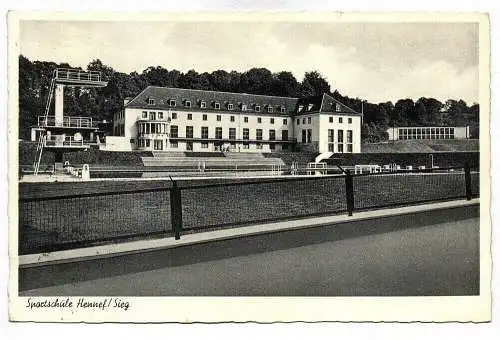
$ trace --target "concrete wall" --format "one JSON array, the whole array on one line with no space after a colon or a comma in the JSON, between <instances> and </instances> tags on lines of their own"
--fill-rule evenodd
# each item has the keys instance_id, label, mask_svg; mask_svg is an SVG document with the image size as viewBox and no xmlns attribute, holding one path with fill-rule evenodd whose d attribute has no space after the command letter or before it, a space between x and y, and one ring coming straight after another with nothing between
<instances>
[{"instance_id":1,"label":"concrete wall","mask_svg":"<svg viewBox=\"0 0 500 340\"><path fill-rule=\"evenodd\" d=\"M130 139L126 137L120 136L106 136L105 139L105 143L101 144L100 145L100 150L111 151L132 151L134 147L134 144L130 143Z\"/></svg>"}]
</instances>

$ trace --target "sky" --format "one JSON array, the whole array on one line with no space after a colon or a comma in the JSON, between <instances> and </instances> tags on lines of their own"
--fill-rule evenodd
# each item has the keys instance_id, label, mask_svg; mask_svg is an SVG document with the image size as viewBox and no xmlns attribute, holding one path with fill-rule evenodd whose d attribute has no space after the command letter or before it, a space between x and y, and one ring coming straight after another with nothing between
<instances>
[{"instance_id":1,"label":"sky","mask_svg":"<svg viewBox=\"0 0 500 340\"><path fill-rule=\"evenodd\" d=\"M300 82L306 71L317 70L327 79L331 86L343 95L364 99L375 103L408 98L433 97L442 101L449 99L463 99L469 104L478 101L479 78L478 57L478 25L473 23L365 23L289 22L252 21L248 22L139 22L39 21L32 20L20 22L20 53L31 60L66 62L73 66L85 67L92 59L98 59L118 71L128 73L135 71L140 73L149 66L161 66L169 70L176 69L185 72L193 68L200 73L222 69L242 72L254 67L265 67L273 72L291 71Z\"/></svg>"}]
</instances>

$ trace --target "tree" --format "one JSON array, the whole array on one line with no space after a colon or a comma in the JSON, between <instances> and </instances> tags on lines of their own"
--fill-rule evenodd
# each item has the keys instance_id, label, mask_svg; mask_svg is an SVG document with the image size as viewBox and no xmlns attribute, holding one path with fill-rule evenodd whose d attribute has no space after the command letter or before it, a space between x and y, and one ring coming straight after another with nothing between
<instances>
[{"instance_id":1,"label":"tree","mask_svg":"<svg viewBox=\"0 0 500 340\"><path fill-rule=\"evenodd\" d=\"M271 85L271 94L278 96L287 97L296 97L299 84L297 80L291 72L285 71L273 74L273 81Z\"/></svg>"},{"instance_id":2,"label":"tree","mask_svg":"<svg viewBox=\"0 0 500 340\"><path fill-rule=\"evenodd\" d=\"M306 96L314 96L321 95L324 93L330 93L330 84L324 79L320 73L316 71L306 72L303 80L299 88L298 92L299 96L305 97Z\"/></svg>"}]
</instances>

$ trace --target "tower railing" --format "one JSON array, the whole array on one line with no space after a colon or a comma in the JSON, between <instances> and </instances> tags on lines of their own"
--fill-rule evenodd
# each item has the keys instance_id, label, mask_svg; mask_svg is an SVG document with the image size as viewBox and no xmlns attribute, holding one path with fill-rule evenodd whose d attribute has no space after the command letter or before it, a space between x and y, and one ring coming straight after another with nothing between
<instances>
[{"instance_id":1,"label":"tower railing","mask_svg":"<svg viewBox=\"0 0 500 340\"><path fill-rule=\"evenodd\" d=\"M94 81L101 82L101 75L99 71L86 71L75 69L59 68L55 70L55 76L56 80L63 80L86 81Z\"/></svg>"},{"instance_id":2,"label":"tower railing","mask_svg":"<svg viewBox=\"0 0 500 340\"><path fill-rule=\"evenodd\" d=\"M56 122L55 116L38 116L38 127L66 127L87 128L93 127L92 117L77 117L69 116L63 117L63 122Z\"/></svg>"}]
</instances>

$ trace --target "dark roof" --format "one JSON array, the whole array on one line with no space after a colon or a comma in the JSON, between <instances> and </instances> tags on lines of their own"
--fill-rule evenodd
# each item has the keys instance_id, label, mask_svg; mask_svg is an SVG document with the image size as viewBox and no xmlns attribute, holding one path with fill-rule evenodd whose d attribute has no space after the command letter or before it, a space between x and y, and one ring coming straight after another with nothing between
<instances>
[{"instance_id":1,"label":"dark roof","mask_svg":"<svg viewBox=\"0 0 500 340\"><path fill-rule=\"evenodd\" d=\"M242 104L247 106L245 112L259 112L256 107L260 105L260 112L267 113L270 105L273 109L273 113L279 115L298 115L319 112L326 112L350 114L360 114L327 94L301 98L283 97L240 93L174 88L149 86L124 106L128 108L153 109L169 110L167 109L184 110L201 109L201 103L205 102L206 107L201 110L230 111L241 112ZM187 100L191 103L191 108L185 106ZM229 110L228 104L233 104L233 110ZM220 103L220 109L215 108L216 103ZM171 101L175 101L175 106L170 106ZM154 104L149 103L150 99L154 100ZM281 108L284 108L284 112L281 112ZM339 104L339 110L336 109Z\"/></svg>"},{"instance_id":2,"label":"dark roof","mask_svg":"<svg viewBox=\"0 0 500 340\"><path fill-rule=\"evenodd\" d=\"M300 115L301 114L305 114L317 112L332 113L337 113L360 114L359 113L329 95L325 93L325 94L319 96L315 96L300 98L298 101L296 113Z\"/></svg>"},{"instance_id":3,"label":"dark roof","mask_svg":"<svg viewBox=\"0 0 500 340\"><path fill-rule=\"evenodd\" d=\"M191 102L191 108L201 109L201 102L206 102L206 110L228 111L228 104L233 104L233 111L241 111L241 104L247 105L247 112L256 112L256 106L260 106L260 112L267 113L268 106L273 107L273 113L278 114L289 115L294 112L298 98L282 97L261 95L213 91L149 86L137 96L124 106L128 108L144 108L153 109L153 108L166 110L174 108L170 104L171 100L175 100L175 110L190 110L184 106L187 100ZM220 103L220 110L215 108L215 103ZM154 99L154 105L149 104L149 99ZM286 111L281 114L281 107Z\"/></svg>"}]
</instances>

